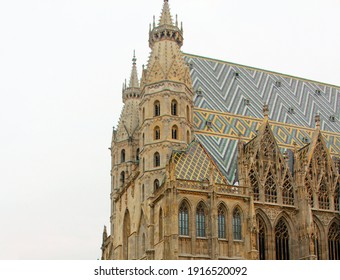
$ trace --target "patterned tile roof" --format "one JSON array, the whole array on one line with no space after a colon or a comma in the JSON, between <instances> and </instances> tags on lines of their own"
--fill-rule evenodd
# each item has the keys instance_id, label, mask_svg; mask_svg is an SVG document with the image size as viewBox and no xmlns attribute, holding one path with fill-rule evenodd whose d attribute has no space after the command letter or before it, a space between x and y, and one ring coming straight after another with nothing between
<instances>
[{"instance_id":1,"label":"patterned tile roof","mask_svg":"<svg viewBox=\"0 0 340 280\"><path fill-rule=\"evenodd\" d=\"M193 87L196 92L194 99L195 108L194 121L197 137L230 183L234 182L236 176L237 158L237 138L248 141L254 137L259 126L263 119L262 111L264 102L269 105L269 115L271 127L278 143L281 148L292 148L294 142L301 147L310 142L314 131L314 117L318 112L321 117L321 128L331 154L340 156L340 87L254 68L187 54L184 59L190 65Z\"/></svg>"}]
</instances>

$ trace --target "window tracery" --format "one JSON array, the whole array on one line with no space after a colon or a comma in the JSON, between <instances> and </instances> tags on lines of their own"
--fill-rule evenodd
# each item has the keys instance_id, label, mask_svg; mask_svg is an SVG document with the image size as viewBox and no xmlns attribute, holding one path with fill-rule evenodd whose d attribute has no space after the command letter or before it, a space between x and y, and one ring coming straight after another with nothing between
<instances>
[{"instance_id":1,"label":"window tracery","mask_svg":"<svg viewBox=\"0 0 340 280\"><path fill-rule=\"evenodd\" d=\"M279 260L288 260L290 259L289 240L290 239L287 225L283 218L281 218L278 222L275 228L275 239L276 259Z\"/></svg>"},{"instance_id":2,"label":"window tracery","mask_svg":"<svg viewBox=\"0 0 340 280\"><path fill-rule=\"evenodd\" d=\"M184 202L183 201L179 209L179 219L178 217L179 223L179 235L184 236L189 236L189 213L187 204Z\"/></svg>"},{"instance_id":3,"label":"window tracery","mask_svg":"<svg viewBox=\"0 0 340 280\"><path fill-rule=\"evenodd\" d=\"M205 208L203 203L199 203L196 210L196 236L199 237L204 237L206 236L205 229Z\"/></svg>"}]
</instances>

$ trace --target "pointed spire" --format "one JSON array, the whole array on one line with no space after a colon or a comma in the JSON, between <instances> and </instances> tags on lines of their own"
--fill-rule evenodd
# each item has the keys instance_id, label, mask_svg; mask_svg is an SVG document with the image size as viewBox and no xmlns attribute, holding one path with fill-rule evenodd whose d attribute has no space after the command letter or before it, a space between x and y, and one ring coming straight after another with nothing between
<instances>
[{"instance_id":1,"label":"pointed spire","mask_svg":"<svg viewBox=\"0 0 340 280\"><path fill-rule=\"evenodd\" d=\"M164 2L162 12L159 23L159 26L164 25L173 25L173 23L170 11L168 0L164 0Z\"/></svg>"},{"instance_id":2,"label":"pointed spire","mask_svg":"<svg viewBox=\"0 0 340 280\"><path fill-rule=\"evenodd\" d=\"M132 61L133 63L130 79L129 86L131 88L135 88L139 87L139 83L137 71L136 62L137 60L135 54L135 50L134 52Z\"/></svg>"},{"instance_id":3,"label":"pointed spire","mask_svg":"<svg viewBox=\"0 0 340 280\"><path fill-rule=\"evenodd\" d=\"M269 106L265 103L263 106L263 114L265 119L268 120L269 112Z\"/></svg>"},{"instance_id":4,"label":"pointed spire","mask_svg":"<svg viewBox=\"0 0 340 280\"><path fill-rule=\"evenodd\" d=\"M320 116L321 115L317 114L315 116L315 125L317 130L320 130Z\"/></svg>"}]
</instances>

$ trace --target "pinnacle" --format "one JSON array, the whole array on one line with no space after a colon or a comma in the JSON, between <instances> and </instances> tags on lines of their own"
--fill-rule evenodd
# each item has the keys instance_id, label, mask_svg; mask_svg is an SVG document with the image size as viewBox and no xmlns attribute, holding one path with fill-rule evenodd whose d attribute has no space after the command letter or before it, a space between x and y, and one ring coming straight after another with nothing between
<instances>
[{"instance_id":1,"label":"pinnacle","mask_svg":"<svg viewBox=\"0 0 340 280\"><path fill-rule=\"evenodd\" d=\"M133 63L130 79L129 86L131 88L137 88L139 87L139 83L137 71L136 62L137 60L135 56L135 51L134 54L132 61Z\"/></svg>"},{"instance_id":2,"label":"pinnacle","mask_svg":"<svg viewBox=\"0 0 340 280\"><path fill-rule=\"evenodd\" d=\"M159 26L164 25L173 25L173 23L170 11L168 0L164 0L164 2L162 12L159 23Z\"/></svg>"}]
</instances>

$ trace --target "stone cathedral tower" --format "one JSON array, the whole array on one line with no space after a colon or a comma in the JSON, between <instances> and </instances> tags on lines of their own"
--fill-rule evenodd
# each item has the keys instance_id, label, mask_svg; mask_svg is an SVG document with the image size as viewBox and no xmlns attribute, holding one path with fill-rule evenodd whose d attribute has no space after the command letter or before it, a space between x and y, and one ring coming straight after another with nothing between
<instances>
[{"instance_id":1,"label":"stone cathedral tower","mask_svg":"<svg viewBox=\"0 0 340 280\"><path fill-rule=\"evenodd\" d=\"M171 15L168 0L164 1L159 21L150 25L149 35L150 57L139 84L135 54L133 58L131 77L128 84L124 83L122 94L124 104L118 126L113 132L111 148L112 168L110 235L104 227L102 247L102 259L309 259L340 259L340 218L339 214L340 176L340 119L340 87L320 83L259 69L182 53L183 29Z\"/></svg>"}]
</instances>

